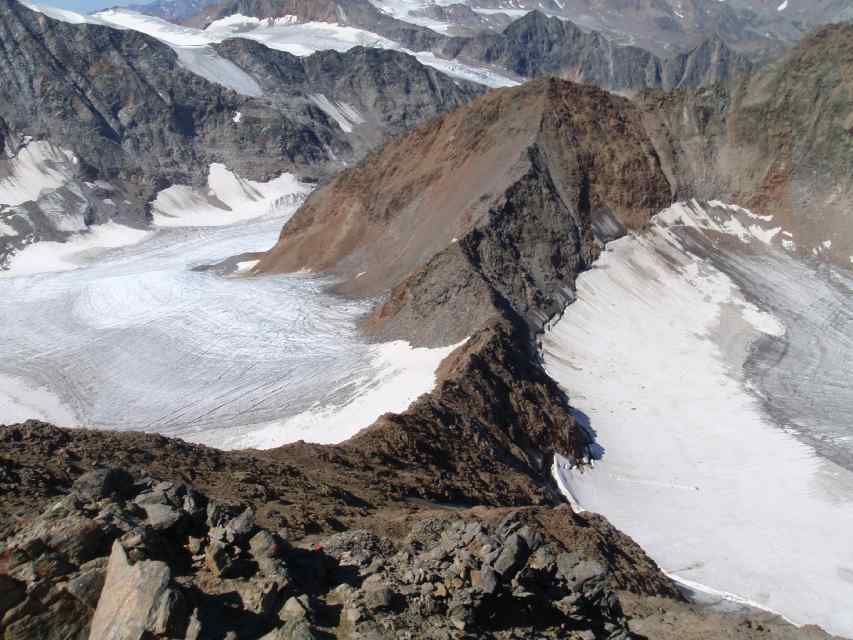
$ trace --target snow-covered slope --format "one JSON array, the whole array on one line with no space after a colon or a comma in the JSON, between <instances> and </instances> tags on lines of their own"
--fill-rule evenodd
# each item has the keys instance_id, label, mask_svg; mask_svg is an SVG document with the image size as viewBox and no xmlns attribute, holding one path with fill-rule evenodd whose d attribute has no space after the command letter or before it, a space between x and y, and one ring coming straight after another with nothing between
<instances>
[{"instance_id":1,"label":"snow-covered slope","mask_svg":"<svg viewBox=\"0 0 853 640\"><path fill-rule=\"evenodd\" d=\"M291 174L285 174L274 180L264 183L243 179L221 164L213 164L210 169L207 191L201 191L182 185L175 185L160 192L152 204L154 224L159 227L190 226L222 226L283 210L289 214L294 211L310 191L310 187Z\"/></svg>"},{"instance_id":2,"label":"snow-covered slope","mask_svg":"<svg viewBox=\"0 0 853 640\"><path fill-rule=\"evenodd\" d=\"M0 158L0 203L10 206L18 205L28 201L37 201L43 193L58 189L72 181L77 160L73 153L54 146L45 141L34 141L25 145L11 158Z\"/></svg>"},{"instance_id":3,"label":"snow-covered slope","mask_svg":"<svg viewBox=\"0 0 853 640\"><path fill-rule=\"evenodd\" d=\"M111 246L122 237L139 239L139 231L119 225L110 225L93 233L87 233L93 221L118 210L118 206L110 197L112 189L108 183L81 182L77 177L79 159L73 153L47 141L25 139L18 148L5 157L0 156L0 267L14 266L17 272L37 270L64 270L69 256L84 251L94 246ZM66 246L61 242L70 235L76 239ZM45 238L50 240L46 242L37 241Z\"/></svg>"},{"instance_id":4,"label":"snow-covered slope","mask_svg":"<svg viewBox=\"0 0 853 640\"><path fill-rule=\"evenodd\" d=\"M308 274L279 277L245 278L216 269L193 269L268 248L308 187L287 175L268 183L247 182L220 166L213 166L206 197L175 186L160 194L155 207L155 222L165 227L153 232L129 230L110 223L57 247L43 242L19 253L0 282L0 324L5 328L0 347L0 424L37 416L68 425L153 431L224 447L270 447L300 439L317 442L336 442L346 439L387 411L400 411L433 386L436 367L452 349L412 349L407 343L367 344L359 337L355 320L370 307L370 301L354 302L326 294L327 280ZM254 262L248 256L232 265L244 273ZM98 260L87 260L84 250L100 245ZM137 243L110 251L104 246Z\"/></svg>"},{"instance_id":5,"label":"snow-covered slope","mask_svg":"<svg viewBox=\"0 0 853 640\"><path fill-rule=\"evenodd\" d=\"M362 46L396 50L412 54L423 64L431 66L452 76L492 86L511 86L517 82L492 70L441 59L428 52L413 53L407 51L397 43L366 30L324 22L315 22L296 24L287 19L265 20L237 15L213 22L204 31L173 24L161 19L121 9L96 13L91 20L117 27L137 30L159 39L174 47L187 68L212 81L225 82L216 78L221 75L232 89L255 96L253 85L231 68L224 68L222 63L233 64L215 54L209 45L233 37L238 37L256 40L270 48L303 57L322 50L347 51L357 46Z\"/></svg>"},{"instance_id":6,"label":"snow-covered slope","mask_svg":"<svg viewBox=\"0 0 853 640\"><path fill-rule=\"evenodd\" d=\"M595 434L594 467L578 468L561 458L553 469L566 493L577 506L600 512L639 542L665 570L684 580L737 596L803 623L814 622L843 635L853 634L853 615L847 603L853 601L853 548L848 541L853 525L853 473L840 464L851 451L850 413L853 405L849 384L853 359L851 283L806 266L785 252L775 222L734 206L679 204L658 215L650 232L612 242L592 270L579 277L577 298L542 341L546 370L566 389L581 421ZM810 445L823 443L822 456Z\"/></svg>"}]
</instances>

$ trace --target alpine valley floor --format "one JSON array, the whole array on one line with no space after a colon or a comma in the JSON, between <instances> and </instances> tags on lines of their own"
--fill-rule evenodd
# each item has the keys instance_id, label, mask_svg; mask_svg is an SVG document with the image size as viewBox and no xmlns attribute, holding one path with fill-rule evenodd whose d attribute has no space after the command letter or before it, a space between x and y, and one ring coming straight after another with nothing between
<instances>
[{"instance_id":1,"label":"alpine valley floor","mask_svg":"<svg viewBox=\"0 0 853 640\"><path fill-rule=\"evenodd\" d=\"M635 539L671 575L689 587L778 612L798 623L816 623L833 633L853 636L853 550L848 533L853 529L853 476L851 469L851 364L853 360L851 279L817 258L807 262L793 255L782 231L768 218L718 203L680 203L658 215L647 232L611 242L594 267L578 279L577 299L542 339L545 368L561 384L598 445L591 449L592 466L576 467L563 457L554 464L554 476L576 509L598 511Z\"/></svg>"}]
</instances>

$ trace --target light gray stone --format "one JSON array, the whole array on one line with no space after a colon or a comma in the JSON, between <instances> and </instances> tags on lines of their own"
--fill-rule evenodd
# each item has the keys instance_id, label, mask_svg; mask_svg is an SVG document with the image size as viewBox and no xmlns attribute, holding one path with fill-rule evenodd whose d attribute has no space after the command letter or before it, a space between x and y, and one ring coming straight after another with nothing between
<instances>
[{"instance_id":1,"label":"light gray stone","mask_svg":"<svg viewBox=\"0 0 853 640\"><path fill-rule=\"evenodd\" d=\"M171 571L165 563L157 561L142 561L130 566L126 553L120 543L114 542L103 590L91 623L90 640L141 640L150 635L164 635L168 637L180 626L180 594L170 586Z\"/></svg>"}]
</instances>

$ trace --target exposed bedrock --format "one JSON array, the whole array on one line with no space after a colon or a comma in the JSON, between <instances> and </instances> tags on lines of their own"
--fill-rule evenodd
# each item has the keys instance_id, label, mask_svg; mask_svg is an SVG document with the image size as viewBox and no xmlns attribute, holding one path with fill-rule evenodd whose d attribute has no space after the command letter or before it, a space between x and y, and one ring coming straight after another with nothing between
<instances>
[{"instance_id":1,"label":"exposed bedrock","mask_svg":"<svg viewBox=\"0 0 853 640\"><path fill-rule=\"evenodd\" d=\"M545 78L515 89L496 91L443 118L439 118L394 141L311 196L283 230L279 242L256 267L261 272L308 270L329 271L342 278L338 289L346 294L373 296L391 291L390 297L366 322L367 331L382 337L402 337L419 344L451 344L473 334L492 317L520 317L535 331L571 299L574 276L593 261L599 248L594 233L608 226L638 228L671 200L670 187L636 110L629 101L591 87Z\"/></svg>"},{"instance_id":2,"label":"exposed bedrock","mask_svg":"<svg viewBox=\"0 0 853 640\"><path fill-rule=\"evenodd\" d=\"M632 541L595 516L574 516L566 507L550 508L448 510L426 506L399 510L397 516L362 519L362 526L343 532L320 530L310 540L291 529L270 527L256 512L257 499L235 503L232 495L204 492L184 482L151 476L145 463L128 471L113 467L89 468L89 446L99 444L81 432L63 432L33 423L6 429L37 447L62 438L66 451L80 455L68 478L57 478L51 489L52 497L28 503L30 515L11 536L0 538L0 633L4 639L87 638L94 640L140 640L146 638L273 640L327 638L515 638L532 634L566 638L628 638L629 632L617 589L630 589L643 597L679 598L672 584ZM14 440L4 438L0 449L4 466L21 454ZM136 455L124 433L123 443L109 452ZM255 457L249 469L260 474L271 464ZM247 467L236 458L231 473L244 473ZM169 475L190 471L182 459ZM362 504L362 512L377 511L381 504ZM280 476L276 483L286 491L289 483Z\"/></svg>"},{"instance_id":3,"label":"exposed bedrock","mask_svg":"<svg viewBox=\"0 0 853 640\"><path fill-rule=\"evenodd\" d=\"M245 179L266 181L288 171L302 177L325 177L359 158L383 140L430 117L463 104L484 91L484 87L463 81L454 81L403 53L357 48L347 53L323 52L304 58L269 49L258 43L236 39L196 51L221 75L235 77L224 81L242 93L192 73L172 47L139 32L91 24L73 24L53 19L12 0L1 0L0 11L0 180L31 163L27 145L49 145L49 152L39 151L35 184L47 173L59 171L65 176L61 188L45 188L13 199L0 192L0 222L15 227L16 234L0 234L0 265L8 252L36 240L59 240L90 225L110 220L141 227L148 222L150 203L159 191L174 184L204 186L211 163L221 163ZM84 222L74 225L53 219L56 213L74 210ZM340 124L338 104L355 111L354 122Z\"/></svg>"},{"instance_id":4,"label":"exposed bedrock","mask_svg":"<svg viewBox=\"0 0 853 640\"><path fill-rule=\"evenodd\" d=\"M810 255L827 241L821 252L849 269L853 252L853 225L849 216L853 206L853 117L849 108L853 91L853 24L823 27L775 63L737 81L700 90L645 94L638 99L650 135L679 198L719 199L735 202L756 212L774 216L784 229L792 234L802 255Z\"/></svg>"}]
</instances>

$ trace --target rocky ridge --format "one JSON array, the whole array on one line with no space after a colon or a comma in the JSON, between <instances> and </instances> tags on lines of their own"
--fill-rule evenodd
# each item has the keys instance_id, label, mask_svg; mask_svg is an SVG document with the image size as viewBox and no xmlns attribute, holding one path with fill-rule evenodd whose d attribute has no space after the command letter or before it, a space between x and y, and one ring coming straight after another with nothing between
<instances>
[{"instance_id":1,"label":"rocky ridge","mask_svg":"<svg viewBox=\"0 0 853 640\"><path fill-rule=\"evenodd\" d=\"M54 638L129 639L158 638L270 640L328 638L629 638L642 628L655 629L661 614L676 628L682 616L702 625L709 614L686 608L677 590L636 545L596 515L574 515L568 507L446 509L437 505L400 503L395 511L366 484L357 492L370 501L362 503L360 525L324 527L320 518L312 534L272 523L258 511L267 505L268 497L234 491L234 479L252 475L271 490L292 491L300 481L283 474L269 458L248 452L220 452L161 438L161 449L144 447L159 436L62 430L38 423L5 426L0 439L0 485L4 490L0 508L15 519L12 534L0 534L0 630L4 639ZM826 638L817 629L799 633L778 619L754 613L715 616L717 638ZM320 484L303 496L299 506L315 510L337 488ZM218 457L229 467L217 470L190 462ZM53 463L34 465L44 447L53 447ZM201 491L180 478L189 473L209 489ZM231 476L231 482L208 484L216 473ZM25 500L9 514L10 495ZM123 459L127 468L110 466L110 461ZM35 474L45 482L19 482ZM307 472L323 472L322 464Z\"/></svg>"},{"instance_id":2,"label":"rocky ridge","mask_svg":"<svg viewBox=\"0 0 853 640\"><path fill-rule=\"evenodd\" d=\"M594 88L546 78L510 90L496 91L443 118L437 119L394 141L314 194L284 228L278 245L259 262L257 272L300 270L330 271L342 279L339 290L355 295L380 295L390 290L390 300L371 318L367 328L379 335L405 338L419 344L452 344L475 333L490 317L519 317L536 331L571 299L574 277L596 257L602 228L637 228L670 202L672 192L643 128L640 113L628 101Z\"/></svg>"},{"instance_id":3,"label":"rocky ridge","mask_svg":"<svg viewBox=\"0 0 853 640\"><path fill-rule=\"evenodd\" d=\"M217 19L237 14L266 19L288 18L301 22L329 22L369 31L399 43L411 51L429 51L442 58L500 68L520 79L554 75L618 92L634 92L642 89L708 86L748 70L753 65L749 56L732 50L725 40L712 30L683 51L658 55L640 47L620 43L597 32L581 28L569 19L546 15L536 6L526 15L496 29L486 29L470 35L446 35L386 14L367 0L331 0L319 3L306 3L298 0L276 1L239 0L208 7L187 23L202 27ZM455 7L457 13L483 18L464 5L436 6L429 7L429 12L446 14Z\"/></svg>"},{"instance_id":4,"label":"rocky ridge","mask_svg":"<svg viewBox=\"0 0 853 640\"><path fill-rule=\"evenodd\" d=\"M765 54L797 41L818 25L853 19L853 10L842 0L817 0L807 3L766 2L762 0L643 0L626 2L622 0L470 0L466 3L476 9L491 11L542 11L548 15L574 21L587 30L598 31L620 44L636 45L664 57L691 49L712 34L718 34L727 45L741 52Z\"/></svg>"},{"instance_id":5,"label":"rocky ridge","mask_svg":"<svg viewBox=\"0 0 853 640\"><path fill-rule=\"evenodd\" d=\"M618 44L598 32L583 30L571 21L548 16L537 10L515 21L500 33L483 33L467 38L451 38L435 50L439 56L502 67L519 77L526 78L553 75L617 92L630 93L647 88L670 90L675 88L710 86L751 69L752 63L748 57L734 51L717 35L707 38L685 52L662 57L636 46Z\"/></svg>"},{"instance_id":6,"label":"rocky ridge","mask_svg":"<svg viewBox=\"0 0 853 640\"><path fill-rule=\"evenodd\" d=\"M360 528L301 542L259 525L251 504L225 505L183 483L155 480L139 467L134 475L120 468L100 467L81 473L80 457L69 469L76 477L69 486L52 488L61 497L43 501L44 512L19 522L14 534L0 543L0 579L4 581L0 628L4 638L57 637L126 638L279 638L362 637L517 637L528 629L546 636L577 637L628 637L628 632L615 590L623 579L622 558L636 558L648 574L647 582L631 584L647 595L678 597L673 587L628 539L614 537L603 521L577 519L564 508L553 514L547 509L447 511L433 510L408 523L394 540ZM40 440L53 435L43 425L6 426L16 436ZM4 434L3 461L5 470L15 452L15 438ZM78 444L72 431L63 450L70 454ZM613 548L595 546L609 536Z\"/></svg>"}]
</instances>

